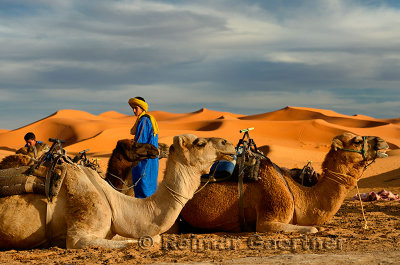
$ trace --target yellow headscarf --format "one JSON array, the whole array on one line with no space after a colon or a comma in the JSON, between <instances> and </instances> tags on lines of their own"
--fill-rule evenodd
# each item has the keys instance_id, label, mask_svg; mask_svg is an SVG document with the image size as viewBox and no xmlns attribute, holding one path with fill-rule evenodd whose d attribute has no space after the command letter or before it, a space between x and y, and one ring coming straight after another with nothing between
<instances>
[{"instance_id":1,"label":"yellow headscarf","mask_svg":"<svg viewBox=\"0 0 400 265\"><path fill-rule=\"evenodd\" d=\"M147 115L150 119L152 124L154 137L159 132L159 128L157 123L156 120L153 115L147 113L148 109L148 104L142 100L135 98L131 98L128 102L131 107L139 106L140 107L143 109L143 112L138 116L136 121L134 125L131 129L131 134L135 136L136 132L137 125L140 119L145 115Z\"/></svg>"}]
</instances>

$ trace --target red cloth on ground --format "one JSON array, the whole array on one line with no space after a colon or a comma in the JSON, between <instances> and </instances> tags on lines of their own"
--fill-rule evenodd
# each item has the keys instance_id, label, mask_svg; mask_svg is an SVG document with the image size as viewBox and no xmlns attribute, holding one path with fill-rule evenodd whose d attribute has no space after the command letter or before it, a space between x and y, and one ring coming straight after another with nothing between
<instances>
[{"instance_id":1,"label":"red cloth on ground","mask_svg":"<svg viewBox=\"0 0 400 265\"><path fill-rule=\"evenodd\" d=\"M378 200L389 201L400 201L400 196L389 191L385 190L382 190L378 192L371 191L373 192L362 193L361 196L361 200L365 202ZM359 197L357 193L353 198L353 200L359 200Z\"/></svg>"}]
</instances>

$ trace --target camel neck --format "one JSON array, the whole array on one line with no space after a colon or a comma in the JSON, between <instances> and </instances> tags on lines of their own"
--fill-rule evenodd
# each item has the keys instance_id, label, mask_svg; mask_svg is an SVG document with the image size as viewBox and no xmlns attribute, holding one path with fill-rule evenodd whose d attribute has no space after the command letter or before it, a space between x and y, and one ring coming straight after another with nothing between
<instances>
[{"instance_id":1,"label":"camel neck","mask_svg":"<svg viewBox=\"0 0 400 265\"><path fill-rule=\"evenodd\" d=\"M348 190L349 189L353 187L357 184L357 179L356 179L352 176L341 173L335 172L326 168L324 170L324 178L325 178L332 181L337 183L337 184L345 186Z\"/></svg>"},{"instance_id":2,"label":"camel neck","mask_svg":"<svg viewBox=\"0 0 400 265\"><path fill-rule=\"evenodd\" d=\"M114 227L116 232L122 236L131 237L134 235L141 235L142 231L146 231L147 235L151 236L165 232L173 225L184 205L193 195L195 191L200 184L200 176L196 175L188 171L187 167L183 166L178 163L168 163L166 171L163 180L159 185L155 193L150 197L143 199L132 198L121 194L117 195L119 201L113 201L112 204L126 205L123 207L118 207L113 211L115 215ZM197 185L192 183L196 177L198 178Z\"/></svg>"},{"instance_id":3,"label":"camel neck","mask_svg":"<svg viewBox=\"0 0 400 265\"><path fill-rule=\"evenodd\" d=\"M183 165L180 163L172 163L168 161L166 167L165 173L163 181L164 184L170 192L181 197L190 199L200 184L200 177L201 173L190 167Z\"/></svg>"},{"instance_id":4,"label":"camel neck","mask_svg":"<svg viewBox=\"0 0 400 265\"><path fill-rule=\"evenodd\" d=\"M358 177L355 171L344 169L339 172L331 168L324 168L320 179L316 185L310 188L306 187L295 186L295 196L297 225L310 225L321 224L330 219L339 209L349 191L356 185ZM352 175L343 172L352 172Z\"/></svg>"}]
</instances>

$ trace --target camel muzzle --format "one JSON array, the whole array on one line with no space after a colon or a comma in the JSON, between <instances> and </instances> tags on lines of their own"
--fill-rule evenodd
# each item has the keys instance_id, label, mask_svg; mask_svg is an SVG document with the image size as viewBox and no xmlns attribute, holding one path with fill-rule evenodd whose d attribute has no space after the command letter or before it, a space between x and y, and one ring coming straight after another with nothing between
<instances>
[{"instance_id":1,"label":"camel muzzle","mask_svg":"<svg viewBox=\"0 0 400 265\"><path fill-rule=\"evenodd\" d=\"M388 157L388 154L386 154L386 150L378 150L377 153L377 157L380 158L384 158Z\"/></svg>"},{"instance_id":2,"label":"camel muzzle","mask_svg":"<svg viewBox=\"0 0 400 265\"><path fill-rule=\"evenodd\" d=\"M377 137L376 140L377 142L375 147L376 153L376 157L379 158L384 158L388 157L388 154L385 153L389 150L389 146L386 141L379 137Z\"/></svg>"},{"instance_id":3,"label":"camel muzzle","mask_svg":"<svg viewBox=\"0 0 400 265\"><path fill-rule=\"evenodd\" d=\"M236 155L236 153L234 152L231 153L219 152L219 154L218 154L216 159L215 162L219 160L226 160L231 162L235 160L234 155Z\"/></svg>"}]
</instances>

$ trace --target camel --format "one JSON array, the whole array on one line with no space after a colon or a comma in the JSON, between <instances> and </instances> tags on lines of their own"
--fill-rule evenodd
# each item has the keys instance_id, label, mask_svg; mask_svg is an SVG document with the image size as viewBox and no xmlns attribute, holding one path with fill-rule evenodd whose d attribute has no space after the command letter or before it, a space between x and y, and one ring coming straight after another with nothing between
<instances>
[{"instance_id":1,"label":"camel","mask_svg":"<svg viewBox=\"0 0 400 265\"><path fill-rule=\"evenodd\" d=\"M108 248L119 248L126 247L137 241L131 239L118 241L110 239L116 234L128 238L139 238L143 236L156 236L170 228L173 224L184 205L192 196L200 184L200 176L209 170L212 164L219 159L228 159L235 151L234 146L225 140L218 138L199 138L193 135L188 134L174 137L173 143L170 148L164 178L157 190L153 195L145 199L132 198L116 191L92 169L74 164L64 164L60 166L66 173L59 195L53 199L53 204L47 204L52 213L51 218L46 218L46 204L44 196L37 194L26 194L0 198L0 248L15 248L24 249L51 245L70 248L81 248L93 246L98 246ZM49 225L44 224L50 220Z\"/></svg>"},{"instance_id":2,"label":"camel","mask_svg":"<svg viewBox=\"0 0 400 265\"><path fill-rule=\"evenodd\" d=\"M132 186L132 178L131 169L138 164L138 161L134 155L138 152L131 149L136 145L140 145L139 143L135 143L133 139L123 139L118 141L116 147L113 151L108 162L107 171L105 176L105 180L115 189L122 193L130 196L134 196L134 192ZM168 157L168 153L169 145L160 142L158 147L159 159L166 158ZM147 144L145 144L151 146L153 145Z\"/></svg>"},{"instance_id":3,"label":"camel","mask_svg":"<svg viewBox=\"0 0 400 265\"><path fill-rule=\"evenodd\" d=\"M388 149L388 144L382 139L378 137L364 137L355 135L351 133L345 133L335 137L322 165L323 170L317 184L311 187L303 186L291 178L287 171L282 171L268 159L262 160L259 171L260 181L252 183L244 183L243 195L244 205L244 218L249 226L248 230L260 232L287 232L314 233L319 230L315 227L321 225L332 217L339 209L347 193L355 186L363 171L366 164L378 157L387 157L383 150ZM199 229L236 232L241 230L238 200L238 184L231 182L209 184L203 188L187 203L181 213L181 217L191 226ZM281 172L287 172L284 176Z\"/></svg>"},{"instance_id":4,"label":"camel","mask_svg":"<svg viewBox=\"0 0 400 265\"><path fill-rule=\"evenodd\" d=\"M1 162L0 163L0 169L15 168L13 167L29 166L33 165L37 160L34 157L34 153L33 149L26 147L22 147L16 151L16 154L13 154L3 158ZM41 157L44 153L48 151L48 149L43 148L46 146L42 145L38 145L37 148L37 157Z\"/></svg>"}]
</instances>

